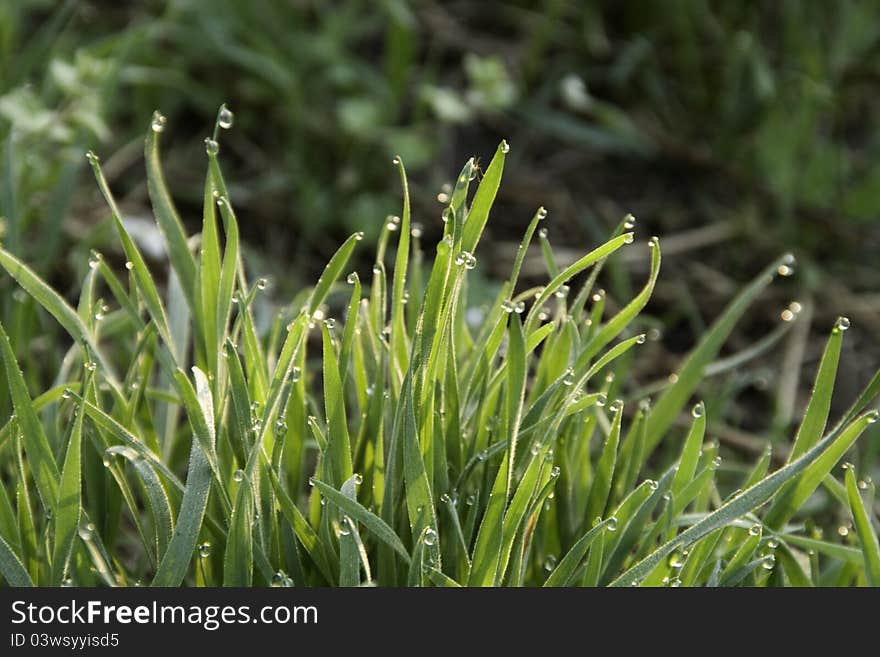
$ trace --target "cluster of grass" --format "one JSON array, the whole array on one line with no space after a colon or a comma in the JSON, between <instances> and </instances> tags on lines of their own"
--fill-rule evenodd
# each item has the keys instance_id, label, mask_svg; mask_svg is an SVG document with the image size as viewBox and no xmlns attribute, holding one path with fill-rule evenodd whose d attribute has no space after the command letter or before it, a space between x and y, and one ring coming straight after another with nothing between
<instances>
[{"instance_id":1,"label":"cluster of grass","mask_svg":"<svg viewBox=\"0 0 880 657\"><path fill-rule=\"evenodd\" d=\"M0 357L15 413L0 428L0 574L10 585L440 585L879 585L880 559L871 480L835 467L879 413L866 408L880 390L880 372L841 418L829 424L831 395L848 320L841 317L831 329L810 400L785 465L772 471L769 450L729 486L722 483L718 444L705 438L708 411L691 397L737 321L775 276L791 270L790 256L772 263L730 302L652 404L623 401L627 371L647 337L634 330L660 273L660 241L635 240L633 219L627 216L606 241L560 272L543 232L536 233L547 258L549 281L539 288L518 290L520 266L546 211L541 207L529 223L510 276L479 322L468 321L467 285L510 148L502 141L481 178L472 158L460 172L443 213L443 239L426 254L412 218L404 162L395 158L404 196L402 213L383 222L369 284L347 268L353 252L366 240L357 232L343 243L313 287L304 290L261 331L252 308L268 281L249 281L239 248L239 224L218 162L219 138L233 116L221 107L213 136L206 140L207 163L201 235L186 235L164 179L157 145L167 121L157 112L147 133L145 153L149 193L171 266L162 287L124 225L96 154L88 156L127 259L122 274L95 252L74 308L10 251L0 249L0 264L33 301L54 317L73 340L51 387L32 397L6 330L0 330ZM612 313L595 284L605 261L623 249L649 249L650 270L643 289ZM802 510L821 485L852 515L855 541L846 546L806 531ZM673 424L684 414L691 419L683 439Z\"/></svg>"}]
</instances>

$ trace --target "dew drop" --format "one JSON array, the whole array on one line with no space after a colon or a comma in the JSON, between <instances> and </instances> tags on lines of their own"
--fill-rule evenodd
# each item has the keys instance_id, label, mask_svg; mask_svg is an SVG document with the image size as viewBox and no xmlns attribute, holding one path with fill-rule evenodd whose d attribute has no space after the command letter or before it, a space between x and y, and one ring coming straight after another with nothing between
<instances>
[{"instance_id":1,"label":"dew drop","mask_svg":"<svg viewBox=\"0 0 880 657\"><path fill-rule=\"evenodd\" d=\"M71 398L73 392L71 388L67 387L66 387L62 393L62 397L63 399L67 399Z\"/></svg>"},{"instance_id":2,"label":"dew drop","mask_svg":"<svg viewBox=\"0 0 880 657\"><path fill-rule=\"evenodd\" d=\"M547 229L545 228L541 228L538 232L539 238L543 239L547 239L549 233Z\"/></svg>"},{"instance_id":3,"label":"dew drop","mask_svg":"<svg viewBox=\"0 0 880 657\"><path fill-rule=\"evenodd\" d=\"M295 365L291 370L291 382L295 383L298 382L301 377L301 368Z\"/></svg>"},{"instance_id":4,"label":"dew drop","mask_svg":"<svg viewBox=\"0 0 880 657\"><path fill-rule=\"evenodd\" d=\"M234 113L230 110L225 105L221 105L218 116L218 124L221 128L225 129L229 129L232 127L234 120Z\"/></svg>"},{"instance_id":5,"label":"dew drop","mask_svg":"<svg viewBox=\"0 0 880 657\"><path fill-rule=\"evenodd\" d=\"M441 215L441 219L444 223L448 223L452 216L453 212L451 207L447 207L442 211Z\"/></svg>"},{"instance_id":6,"label":"dew drop","mask_svg":"<svg viewBox=\"0 0 880 657\"><path fill-rule=\"evenodd\" d=\"M625 245L626 244L632 244L634 240L634 236L633 233L629 232L623 235Z\"/></svg>"},{"instance_id":7,"label":"dew drop","mask_svg":"<svg viewBox=\"0 0 880 657\"><path fill-rule=\"evenodd\" d=\"M396 156L392 158L392 164L394 165L398 165L400 164L400 160L399 156Z\"/></svg>"},{"instance_id":8,"label":"dew drop","mask_svg":"<svg viewBox=\"0 0 880 657\"><path fill-rule=\"evenodd\" d=\"M347 536L351 534L351 523L350 519L345 515L340 522L340 526L339 530L340 536Z\"/></svg>"},{"instance_id":9,"label":"dew drop","mask_svg":"<svg viewBox=\"0 0 880 657\"><path fill-rule=\"evenodd\" d=\"M865 418L868 423L872 424L876 422L880 416L880 411L875 409L865 414Z\"/></svg>"},{"instance_id":10,"label":"dew drop","mask_svg":"<svg viewBox=\"0 0 880 657\"><path fill-rule=\"evenodd\" d=\"M657 481L651 479L647 479L645 482L652 491L656 491L659 485Z\"/></svg>"},{"instance_id":11,"label":"dew drop","mask_svg":"<svg viewBox=\"0 0 880 657\"><path fill-rule=\"evenodd\" d=\"M97 164L100 160L99 156L91 150L86 152L86 159L93 165Z\"/></svg>"},{"instance_id":12,"label":"dew drop","mask_svg":"<svg viewBox=\"0 0 880 657\"><path fill-rule=\"evenodd\" d=\"M548 555L544 563L544 569L548 572L552 572L555 568L557 564L557 558L553 555Z\"/></svg>"},{"instance_id":13,"label":"dew drop","mask_svg":"<svg viewBox=\"0 0 880 657\"><path fill-rule=\"evenodd\" d=\"M851 324L850 320L846 317L839 317L835 324L835 329L842 331L848 330L850 328Z\"/></svg>"},{"instance_id":14,"label":"dew drop","mask_svg":"<svg viewBox=\"0 0 880 657\"><path fill-rule=\"evenodd\" d=\"M667 564L669 568L675 569L679 569L683 566L684 562L682 554L678 552L673 552L668 559Z\"/></svg>"},{"instance_id":15,"label":"dew drop","mask_svg":"<svg viewBox=\"0 0 880 657\"><path fill-rule=\"evenodd\" d=\"M563 285L558 288L555 293L555 297L559 299L564 299L569 295L570 291L570 286L566 285Z\"/></svg>"},{"instance_id":16,"label":"dew drop","mask_svg":"<svg viewBox=\"0 0 880 657\"><path fill-rule=\"evenodd\" d=\"M353 234L356 241L360 241L364 239L365 234L363 231L359 231Z\"/></svg>"},{"instance_id":17,"label":"dew drop","mask_svg":"<svg viewBox=\"0 0 880 657\"><path fill-rule=\"evenodd\" d=\"M281 587L285 586L285 581L290 578L282 571L278 571L274 573L271 579L271 587Z\"/></svg>"},{"instance_id":18,"label":"dew drop","mask_svg":"<svg viewBox=\"0 0 880 657\"><path fill-rule=\"evenodd\" d=\"M618 519L614 516L612 516L607 519L606 529L611 532L615 532L618 527Z\"/></svg>"},{"instance_id":19,"label":"dew drop","mask_svg":"<svg viewBox=\"0 0 880 657\"><path fill-rule=\"evenodd\" d=\"M772 554L766 554L763 558L761 565L762 568L766 570L773 570L775 563L775 556Z\"/></svg>"},{"instance_id":20,"label":"dew drop","mask_svg":"<svg viewBox=\"0 0 880 657\"><path fill-rule=\"evenodd\" d=\"M703 416L705 412L705 408L703 402L699 402L693 406L691 414L695 418L699 418Z\"/></svg>"},{"instance_id":21,"label":"dew drop","mask_svg":"<svg viewBox=\"0 0 880 657\"><path fill-rule=\"evenodd\" d=\"M94 361L89 361L84 364L85 369L91 372L93 372L97 369L97 365Z\"/></svg>"},{"instance_id":22,"label":"dew drop","mask_svg":"<svg viewBox=\"0 0 880 657\"><path fill-rule=\"evenodd\" d=\"M261 278L256 281L256 286L258 290L262 291L266 289L268 285L268 280L265 278Z\"/></svg>"},{"instance_id":23,"label":"dew drop","mask_svg":"<svg viewBox=\"0 0 880 657\"><path fill-rule=\"evenodd\" d=\"M500 147L501 152L505 154L506 154L510 151L510 147L507 141L506 140L502 140Z\"/></svg>"},{"instance_id":24,"label":"dew drop","mask_svg":"<svg viewBox=\"0 0 880 657\"><path fill-rule=\"evenodd\" d=\"M777 549L780 543L778 539L774 537L767 541L767 547L771 549Z\"/></svg>"},{"instance_id":25,"label":"dew drop","mask_svg":"<svg viewBox=\"0 0 880 657\"><path fill-rule=\"evenodd\" d=\"M538 219L541 220L545 219L547 215L547 211L543 206L538 208L537 215Z\"/></svg>"},{"instance_id":26,"label":"dew drop","mask_svg":"<svg viewBox=\"0 0 880 657\"><path fill-rule=\"evenodd\" d=\"M437 532L432 528L428 527L425 531L424 536L424 544L428 546L434 546L437 542Z\"/></svg>"},{"instance_id":27,"label":"dew drop","mask_svg":"<svg viewBox=\"0 0 880 657\"><path fill-rule=\"evenodd\" d=\"M353 476L353 480L356 485L361 485L363 482L363 476L359 473L354 473Z\"/></svg>"},{"instance_id":28,"label":"dew drop","mask_svg":"<svg viewBox=\"0 0 880 657\"><path fill-rule=\"evenodd\" d=\"M794 273L794 269L790 266L785 264L780 264L777 269L777 273L781 276L786 277L790 276Z\"/></svg>"},{"instance_id":29,"label":"dew drop","mask_svg":"<svg viewBox=\"0 0 880 657\"><path fill-rule=\"evenodd\" d=\"M327 318L323 323L326 328L331 331L335 328L336 324L336 320L335 319L331 317L332 318Z\"/></svg>"},{"instance_id":30,"label":"dew drop","mask_svg":"<svg viewBox=\"0 0 880 657\"><path fill-rule=\"evenodd\" d=\"M609 411L616 414L622 410L624 404L622 399L615 399L609 407Z\"/></svg>"},{"instance_id":31,"label":"dew drop","mask_svg":"<svg viewBox=\"0 0 880 657\"><path fill-rule=\"evenodd\" d=\"M85 541L90 541L93 537L95 529L95 525L90 522L84 522L79 525L78 532L81 539Z\"/></svg>"},{"instance_id":32,"label":"dew drop","mask_svg":"<svg viewBox=\"0 0 880 657\"><path fill-rule=\"evenodd\" d=\"M239 483L243 481L245 477L245 473L242 469L238 469L234 471L233 475L233 479L234 481Z\"/></svg>"},{"instance_id":33,"label":"dew drop","mask_svg":"<svg viewBox=\"0 0 880 657\"><path fill-rule=\"evenodd\" d=\"M61 587L66 588L73 587L74 583L72 579L70 578L64 578L61 583Z\"/></svg>"},{"instance_id":34,"label":"dew drop","mask_svg":"<svg viewBox=\"0 0 880 657\"><path fill-rule=\"evenodd\" d=\"M842 525L838 527L838 533L841 537L845 537L849 535L849 529L846 525Z\"/></svg>"},{"instance_id":35,"label":"dew drop","mask_svg":"<svg viewBox=\"0 0 880 657\"><path fill-rule=\"evenodd\" d=\"M560 474L561 471L559 466L554 466L551 471L550 473L550 477L553 478L558 478Z\"/></svg>"},{"instance_id":36,"label":"dew drop","mask_svg":"<svg viewBox=\"0 0 880 657\"><path fill-rule=\"evenodd\" d=\"M217 155L219 152L219 143L209 137L204 140L205 147L207 155Z\"/></svg>"},{"instance_id":37,"label":"dew drop","mask_svg":"<svg viewBox=\"0 0 880 657\"><path fill-rule=\"evenodd\" d=\"M569 368L565 373L562 383L566 386L571 386L575 383L574 370Z\"/></svg>"},{"instance_id":38,"label":"dew drop","mask_svg":"<svg viewBox=\"0 0 880 657\"><path fill-rule=\"evenodd\" d=\"M754 523L749 529L749 534L752 536L757 536L761 533L762 527L760 523Z\"/></svg>"},{"instance_id":39,"label":"dew drop","mask_svg":"<svg viewBox=\"0 0 880 657\"><path fill-rule=\"evenodd\" d=\"M713 470L719 468L722 462L722 457L720 456L715 456L712 461L712 468Z\"/></svg>"},{"instance_id":40,"label":"dew drop","mask_svg":"<svg viewBox=\"0 0 880 657\"><path fill-rule=\"evenodd\" d=\"M411 227L410 233L413 238L420 238L423 234L423 226L419 223L413 223Z\"/></svg>"},{"instance_id":41,"label":"dew drop","mask_svg":"<svg viewBox=\"0 0 880 657\"><path fill-rule=\"evenodd\" d=\"M203 558L208 558L211 554L212 549L210 542L204 542L199 544L197 549L200 557Z\"/></svg>"},{"instance_id":42,"label":"dew drop","mask_svg":"<svg viewBox=\"0 0 880 657\"><path fill-rule=\"evenodd\" d=\"M89 268L93 269L97 268L103 259L103 255L98 252L92 250L88 264Z\"/></svg>"},{"instance_id":43,"label":"dew drop","mask_svg":"<svg viewBox=\"0 0 880 657\"><path fill-rule=\"evenodd\" d=\"M599 393L599 395L596 401L596 405L600 407L604 407L606 405L607 401L607 395L604 393Z\"/></svg>"},{"instance_id":44,"label":"dew drop","mask_svg":"<svg viewBox=\"0 0 880 657\"><path fill-rule=\"evenodd\" d=\"M647 339L647 335L645 334L641 334L637 336L636 337L636 343L639 344L643 344L645 343Z\"/></svg>"},{"instance_id":45,"label":"dew drop","mask_svg":"<svg viewBox=\"0 0 880 657\"><path fill-rule=\"evenodd\" d=\"M152 131L156 133L160 133L164 131L167 120L165 116L160 113L159 111L155 111L152 116L151 126Z\"/></svg>"},{"instance_id":46,"label":"dew drop","mask_svg":"<svg viewBox=\"0 0 880 657\"><path fill-rule=\"evenodd\" d=\"M393 232L398 231L401 220L399 216L389 216L386 225L387 230Z\"/></svg>"},{"instance_id":47,"label":"dew drop","mask_svg":"<svg viewBox=\"0 0 880 657\"><path fill-rule=\"evenodd\" d=\"M636 219L632 214L627 214L624 219L623 228L628 231L633 230L636 224Z\"/></svg>"}]
</instances>

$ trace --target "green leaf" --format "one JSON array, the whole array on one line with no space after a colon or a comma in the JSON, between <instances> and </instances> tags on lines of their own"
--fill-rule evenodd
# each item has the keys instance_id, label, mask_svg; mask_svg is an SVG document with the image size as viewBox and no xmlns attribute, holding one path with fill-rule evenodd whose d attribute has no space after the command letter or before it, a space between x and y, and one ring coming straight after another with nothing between
<instances>
[{"instance_id":1,"label":"green leaf","mask_svg":"<svg viewBox=\"0 0 880 657\"><path fill-rule=\"evenodd\" d=\"M158 143L159 133L152 129L147 132L145 143L145 155L148 191L157 223L166 243L171 264L178 276L191 310L197 308L195 283L197 270L195 260L189 248L184 228L167 188L159 155Z\"/></svg>"},{"instance_id":2,"label":"green leaf","mask_svg":"<svg viewBox=\"0 0 880 657\"><path fill-rule=\"evenodd\" d=\"M880 544L877 533L872 526L870 517L861 498L855 476L854 469L851 465L846 470L845 477L847 494L855 528L860 542L865 564L865 572L867 584L874 587L880 586Z\"/></svg>"},{"instance_id":3,"label":"green leaf","mask_svg":"<svg viewBox=\"0 0 880 657\"><path fill-rule=\"evenodd\" d=\"M786 483L806 470L821 458L829 460L842 445L849 445L872 423L877 420L877 411L872 411L859 417L839 433L833 432L825 437L800 457L779 469L758 483L733 497L716 510L644 558L615 579L611 584L617 586L628 586L644 577L664 558L678 548L687 546L714 530L727 525L764 504ZM826 451L831 452L831 456L826 456Z\"/></svg>"},{"instance_id":4,"label":"green leaf","mask_svg":"<svg viewBox=\"0 0 880 657\"><path fill-rule=\"evenodd\" d=\"M38 416L35 411L22 373L17 362L5 328L0 323L0 355L5 366L7 384L21 431L28 462L35 479L44 510L54 513L58 498L58 485L60 474L45 432Z\"/></svg>"},{"instance_id":5,"label":"green leaf","mask_svg":"<svg viewBox=\"0 0 880 657\"><path fill-rule=\"evenodd\" d=\"M316 479L310 480L321 494L352 518L365 525L374 536L396 552L403 558L407 565L410 561L410 557L403 543L394 531L386 522L364 507L358 502L344 495L328 484Z\"/></svg>"},{"instance_id":6,"label":"green leaf","mask_svg":"<svg viewBox=\"0 0 880 657\"><path fill-rule=\"evenodd\" d=\"M196 544L206 511L211 484L211 468L198 440L193 438L186 486L178 515L178 521L168 548L162 558L151 586L158 587L175 587L180 586L186 574L196 548Z\"/></svg>"}]
</instances>

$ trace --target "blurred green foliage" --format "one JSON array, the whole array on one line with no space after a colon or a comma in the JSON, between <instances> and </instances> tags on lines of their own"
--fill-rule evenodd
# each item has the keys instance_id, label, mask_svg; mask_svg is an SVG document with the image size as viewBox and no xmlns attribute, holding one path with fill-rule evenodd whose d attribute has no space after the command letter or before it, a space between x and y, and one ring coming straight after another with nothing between
<instances>
[{"instance_id":1,"label":"blurred green foliage","mask_svg":"<svg viewBox=\"0 0 880 657\"><path fill-rule=\"evenodd\" d=\"M396 206L387 173L389 157L402 154L417 183L439 186L444 172L485 134L487 144L507 135L526 162L543 148L578 150L651 162L680 161L709 169L744 195L768 203L779 218L777 239L808 250L827 237L822 231L803 231L798 219L815 212L866 223L880 212L876 93L880 34L880 3L845 0L838 2L715 2L691 0L573 3L551 0L542 2L316 1L251 3L234 0L179 0L127 3L23 0L0 5L0 135L4 149L0 201L7 246L18 252L28 231L46 231L51 239L32 241L37 252L22 254L48 267L63 242L75 174L87 146L109 155L138 139L155 107L168 114L171 138L167 160L184 207L198 205L201 154L190 147L192 133L207 132L215 109L222 101L239 110L237 135L225 145L224 159L253 229L244 236L258 242L280 227L287 252L310 253L326 233L375 228Z\"/></svg>"}]
</instances>

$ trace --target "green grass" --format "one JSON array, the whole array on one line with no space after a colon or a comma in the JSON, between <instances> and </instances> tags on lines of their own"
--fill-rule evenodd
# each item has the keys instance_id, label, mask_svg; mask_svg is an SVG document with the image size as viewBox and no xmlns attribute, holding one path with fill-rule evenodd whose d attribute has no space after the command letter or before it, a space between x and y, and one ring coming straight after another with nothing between
<instances>
[{"instance_id":1,"label":"green grass","mask_svg":"<svg viewBox=\"0 0 880 657\"><path fill-rule=\"evenodd\" d=\"M840 349L850 322L842 317L830 330L811 399L786 464L772 471L769 451L755 463L723 464L717 443L706 438L707 417L716 410L692 398L736 323L790 261L786 255L766 268L731 301L660 392L654 404L626 397L628 375L646 340L639 320L662 270L660 239L637 239L628 216L606 240L561 272L542 233L549 282L525 291L517 285L523 257L547 211L537 210L516 255L513 272L475 326L467 320L469 271L479 266L479 243L502 177L508 146L502 141L480 179L473 158L464 165L450 195L441 242L427 249L412 223L405 165L395 158L403 190L402 215L384 220L368 285L348 266L355 250L368 248L362 232L344 241L316 283L268 318L256 311L268 281L250 279L240 252L238 219L218 162L218 145L208 141L202 232L186 235L163 176L158 145L166 121L157 113L148 130L145 149L149 194L167 248L169 271L152 271L124 226L96 155L88 156L127 260L120 273L94 253L75 309L12 253L0 248L0 266L68 333L71 344L51 387L35 395L15 356L29 346L0 329L0 357L14 412L0 430L0 575L10 585L456 586L619 585L877 585L880 570L873 483L837 466L879 413L868 408L880 389L880 372L841 418L829 418ZM593 289L605 262L626 249L642 250L651 264L641 290L614 309ZM823 487L853 523L852 540L845 544L818 535L824 517L811 511L810 500Z\"/></svg>"}]
</instances>

